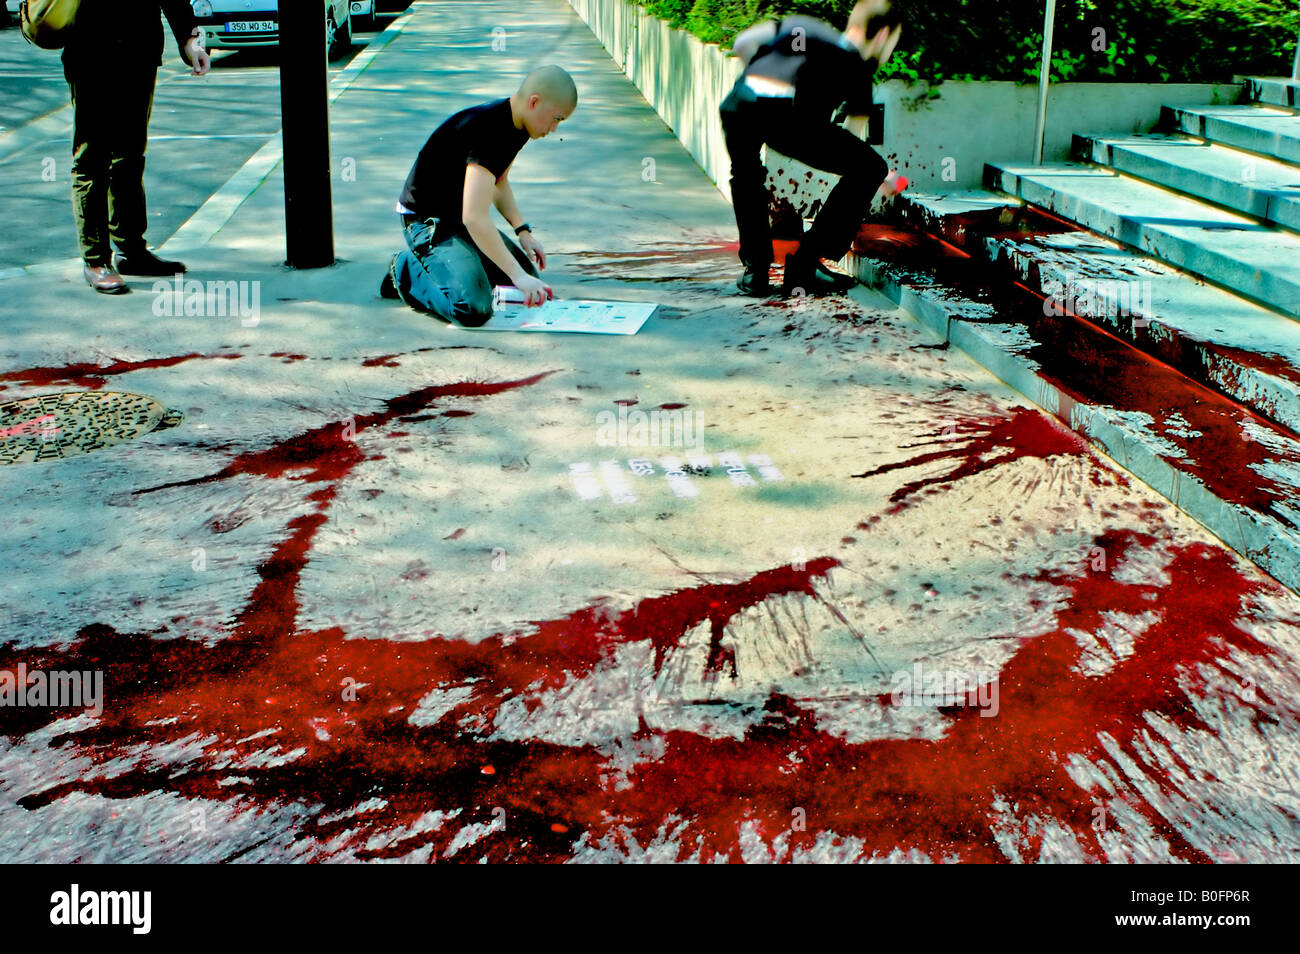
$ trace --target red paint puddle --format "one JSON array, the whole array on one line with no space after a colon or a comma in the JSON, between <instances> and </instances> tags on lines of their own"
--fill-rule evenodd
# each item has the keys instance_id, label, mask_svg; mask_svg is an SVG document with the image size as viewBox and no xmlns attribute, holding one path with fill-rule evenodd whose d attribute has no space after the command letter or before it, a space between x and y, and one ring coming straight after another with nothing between
<instances>
[{"instance_id":1,"label":"red paint puddle","mask_svg":"<svg viewBox=\"0 0 1300 954\"><path fill-rule=\"evenodd\" d=\"M79 363L56 367L39 367L0 374L0 381L10 381L32 386L74 385L88 389L99 389L106 383L104 378L146 369L170 367L195 359L237 359L244 356L234 353L220 353L208 354L190 353L184 355L135 361L116 361L108 365L98 365L90 363Z\"/></svg>"},{"instance_id":2,"label":"red paint puddle","mask_svg":"<svg viewBox=\"0 0 1300 954\"><path fill-rule=\"evenodd\" d=\"M1233 558L1220 548L1198 545L1171 551L1163 579L1124 583L1102 572L1075 577L1044 575L1062 594L1054 630L1024 642L999 673L999 714L986 719L973 707L946 707L943 738L847 742L816 727L813 715L789 698L774 694L742 740L642 728L638 736L659 736L663 753L634 767L621 785L611 784L606 758L595 747L492 739L489 729L503 707L519 697L534 712L542 694L592 672L620 644L650 640L657 671L685 633L707 620L718 632L735 613L776 594L804 593L837 562L823 558L800 570L782 566L739 584L707 585L647 600L614 618L593 608L474 644L448 638L408 642L347 638L341 630L295 631L297 582L322 513L291 521L291 534L261 567L261 580L226 640L212 646L193 640L124 635L102 625L86 627L71 648L22 654L30 669L103 669L109 705L98 724L56 738L102 768L22 798L20 805L32 811L79 791L115 798L164 793L264 806L294 802L311 810L298 835L342 839L362 858L397 858L428 844L441 856L465 823L490 824L502 809L506 820L457 860L558 861L569 857L579 840L644 845L676 826L683 857L739 856L739 828L751 823L766 842L783 835L792 848L810 848L822 832L860 840L864 856L914 848L935 859L1007 860L993 833L999 803L1009 805L1032 860L1041 845L1030 826L1050 821L1063 825L1092 857L1103 856L1092 827L1094 792L1077 784L1065 769L1069 756L1110 763L1102 735L1114 738L1145 783L1175 795L1176 783L1145 754L1151 713L1187 731L1213 731L1196 716L1183 687L1204 688L1201 670L1234 649L1257 654L1267 651L1237 624L1254 585L1238 574ZM1133 651L1100 675L1084 675L1075 631L1099 632L1113 614L1154 614L1156 620L1135 636ZM1128 784L1121 782L1117 796L1132 805L1181 860L1208 860ZM185 739L205 739L204 752L181 765L119 767L125 754ZM408 718L431 688L473 690L432 725L414 725ZM54 721L51 709L8 709L0 713L5 735L18 736ZM1097 540L1112 568L1122 565L1130 548L1155 548L1151 537L1115 532ZM406 827L434 809L462 814L442 829L406 834ZM282 766L258 760L270 752L302 752ZM804 810L808 830L790 830L795 808ZM345 814L376 797L384 801L359 816ZM12 668L20 656L3 648L0 665Z\"/></svg>"},{"instance_id":3,"label":"red paint puddle","mask_svg":"<svg viewBox=\"0 0 1300 954\"><path fill-rule=\"evenodd\" d=\"M1016 325L1032 342L1019 352L1039 365L1042 376L1063 393L1062 420L1069 421L1074 403L1146 415L1151 433L1178 450L1158 455L1176 470L1192 475L1219 499L1262 512L1290 524L1290 517L1273 505L1294 500L1295 488L1269 475L1300 472L1300 455L1290 456L1280 450L1275 425L1088 320L1071 314L1045 314L1044 297L1017 283L988 284L989 265L928 236L913 232L913 241L898 254L878 256L908 269L915 266L925 282L955 288L963 297L992 307L992 323ZM886 228L869 230L872 235L893 233Z\"/></svg>"},{"instance_id":4,"label":"red paint puddle","mask_svg":"<svg viewBox=\"0 0 1300 954\"><path fill-rule=\"evenodd\" d=\"M963 418L947 423L942 430L925 436L933 439L908 447L936 447L903 461L884 465L852 476L863 478L940 461L951 461L954 466L943 474L916 480L903 485L891 494L890 501L896 505L889 512L896 513L906 508L918 492L960 480L1024 458L1046 459L1058 455L1076 455L1086 451L1086 444L1081 437L1036 409L1015 406L1008 417Z\"/></svg>"},{"instance_id":5,"label":"red paint puddle","mask_svg":"<svg viewBox=\"0 0 1300 954\"><path fill-rule=\"evenodd\" d=\"M796 240L773 239L773 265L784 267L787 258L797 252L800 243Z\"/></svg>"},{"instance_id":6,"label":"red paint puddle","mask_svg":"<svg viewBox=\"0 0 1300 954\"><path fill-rule=\"evenodd\" d=\"M1294 421L1282 420L1265 398L1257 394L1253 382L1241 386L1240 369L1248 369L1300 385L1300 367L1291 359L1281 354L1256 352L1193 337L1162 323L1157 315L1147 327L1129 328L1129 317L1101 316L1081 319L1103 327L1123 323L1124 339L1144 352L1172 366L1193 379L1236 400L1244 401L1279 425L1294 431ZM941 217L919 212L912 213L919 226L962 248L972 241L983 243L1009 240L1032 244L1040 236L1063 234L1090 234L1080 226L1038 209L1026 207L1013 210L993 210ZM1025 249L1026 284L1037 294L1042 285L1032 247ZM1120 272L1097 276L1098 280L1143 280L1138 276ZM1046 254L1058 254L1055 249L1044 247ZM1000 259L996 265L1006 271L1006 263Z\"/></svg>"}]
</instances>

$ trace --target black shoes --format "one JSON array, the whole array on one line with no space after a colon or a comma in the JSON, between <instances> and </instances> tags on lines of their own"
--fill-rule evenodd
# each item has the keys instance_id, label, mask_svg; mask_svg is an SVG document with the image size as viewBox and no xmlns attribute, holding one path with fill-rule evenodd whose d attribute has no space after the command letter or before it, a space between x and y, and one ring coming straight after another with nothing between
<instances>
[{"instance_id":1,"label":"black shoes","mask_svg":"<svg viewBox=\"0 0 1300 954\"><path fill-rule=\"evenodd\" d=\"M752 297L769 297L776 293L769 279L767 265L760 268L746 268L745 272L737 282L737 286L742 294Z\"/></svg>"},{"instance_id":2,"label":"black shoes","mask_svg":"<svg viewBox=\"0 0 1300 954\"><path fill-rule=\"evenodd\" d=\"M182 262L160 259L148 249L143 248L129 252L117 251L114 256L114 262L117 272L124 275L163 277L186 272L186 267Z\"/></svg>"},{"instance_id":3,"label":"black shoes","mask_svg":"<svg viewBox=\"0 0 1300 954\"><path fill-rule=\"evenodd\" d=\"M787 257L781 292L784 297L812 297L843 292L855 284L855 280L848 276L827 270L818 260L811 264L801 259L796 255Z\"/></svg>"},{"instance_id":4,"label":"black shoes","mask_svg":"<svg viewBox=\"0 0 1300 954\"><path fill-rule=\"evenodd\" d=\"M818 261L810 266L796 255L787 257L784 269L784 277L778 294L784 297L812 297L843 292L857 283L852 277L828 270ZM748 267L736 284L741 293L753 297L773 297L779 291L770 282L767 268Z\"/></svg>"},{"instance_id":5,"label":"black shoes","mask_svg":"<svg viewBox=\"0 0 1300 954\"><path fill-rule=\"evenodd\" d=\"M392 272L392 262L385 274L380 286L379 294L382 299L399 300L400 296L395 283Z\"/></svg>"}]
</instances>

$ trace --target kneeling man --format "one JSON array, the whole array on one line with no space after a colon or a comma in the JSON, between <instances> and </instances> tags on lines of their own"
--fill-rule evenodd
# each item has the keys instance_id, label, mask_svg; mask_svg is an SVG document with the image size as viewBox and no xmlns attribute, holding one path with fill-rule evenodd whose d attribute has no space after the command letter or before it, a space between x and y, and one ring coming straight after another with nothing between
<instances>
[{"instance_id":1,"label":"kneeling man","mask_svg":"<svg viewBox=\"0 0 1300 954\"><path fill-rule=\"evenodd\" d=\"M514 285L523 293L526 305L539 305L553 296L552 289L537 276L545 266L545 253L518 209L507 174L519 150L527 141L545 137L572 113L578 100L575 84L567 72L553 65L532 70L512 96L471 107L451 116L431 134L410 171L397 206L408 248L394 256L380 290L384 297L396 298L444 320L471 327L482 326L492 315L494 285ZM491 209L494 205L518 236L518 244L491 223Z\"/></svg>"}]
</instances>

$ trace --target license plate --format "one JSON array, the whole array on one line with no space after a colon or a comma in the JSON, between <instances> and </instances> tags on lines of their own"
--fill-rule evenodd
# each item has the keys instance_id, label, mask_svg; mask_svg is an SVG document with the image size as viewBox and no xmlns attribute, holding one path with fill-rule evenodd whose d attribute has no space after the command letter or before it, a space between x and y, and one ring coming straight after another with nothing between
<instances>
[{"instance_id":1,"label":"license plate","mask_svg":"<svg viewBox=\"0 0 1300 954\"><path fill-rule=\"evenodd\" d=\"M225 24L226 32L231 33L248 33L277 32L277 21L262 20L264 21L233 21Z\"/></svg>"}]
</instances>

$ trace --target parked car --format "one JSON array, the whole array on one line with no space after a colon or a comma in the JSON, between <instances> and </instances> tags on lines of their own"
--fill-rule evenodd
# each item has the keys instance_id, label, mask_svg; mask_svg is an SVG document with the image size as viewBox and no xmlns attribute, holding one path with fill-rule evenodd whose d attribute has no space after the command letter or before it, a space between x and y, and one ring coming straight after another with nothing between
<instances>
[{"instance_id":1,"label":"parked car","mask_svg":"<svg viewBox=\"0 0 1300 954\"><path fill-rule=\"evenodd\" d=\"M374 28L376 13L376 0L350 0L350 14L354 30L368 31Z\"/></svg>"},{"instance_id":2,"label":"parked car","mask_svg":"<svg viewBox=\"0 0 1300 954\"><path fill-rule=\"evenodd\" d=\"M236 49L278 45L278 0L192 0L194 15L205 32L205 45L210 49ZM328 58L332 60L342 56L352 45L351 0L323 0Z\"/></svg>"}]
</instances>

